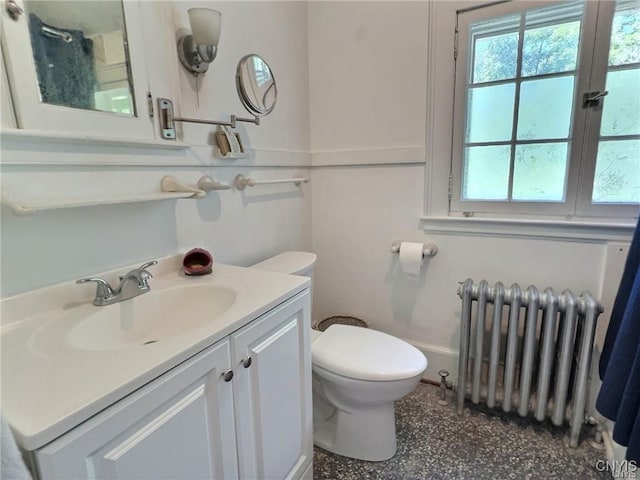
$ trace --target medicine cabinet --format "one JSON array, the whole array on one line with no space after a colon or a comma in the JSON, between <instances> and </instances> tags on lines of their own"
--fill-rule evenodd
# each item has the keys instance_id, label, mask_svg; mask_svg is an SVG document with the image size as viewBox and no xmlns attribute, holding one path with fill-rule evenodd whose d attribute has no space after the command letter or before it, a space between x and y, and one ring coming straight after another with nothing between
<instances>
[{"instance_id":1,"label":"medicine cabinet","mask_svg":"<svg viewBox=\"0 0 640 480\"><path fill-rule=\"evenodd\" d=\"M9 0L2 2L2 50L18 128L52 132L70 136L86 135L128 139L153 140L155 136L144 51L143 17L141 2L117 0L85 1L61 0ZM3 118L3 127L10 123Z\"/></svg>"}]
</instances>

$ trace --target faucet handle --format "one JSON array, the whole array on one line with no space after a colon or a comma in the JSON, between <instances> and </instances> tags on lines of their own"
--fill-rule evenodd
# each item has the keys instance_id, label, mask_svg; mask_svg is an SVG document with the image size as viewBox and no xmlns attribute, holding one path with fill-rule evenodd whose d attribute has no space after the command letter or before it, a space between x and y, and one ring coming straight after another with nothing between
<instances>
[{"instance_id":1,"label":"faucet handle","mask_svg":"<svg viewBox=\"0 0 640 480\"><path fill-rule=\"evenodd\" d=\"M143 271L141 270L145 270L149 267L157 264L158 263L156 260L152 260L140 266L138 270Z\"/></svg>"},{"instance_id":2,"label":"faucet handle","mask_svg":"<svg viewBox=\"0 0 640 480\"><path fill-rule=\"evenodd\" d=\"M140 286L144 287L148 287L148 279L154 277L147 269L149 267L157 264L158 262L154 260L144 264L138 268L138 278Z\"/></svg>"},{"instance_id":3,"label":"faucet handle","mask_svg":"<svg viewBox=\"0 0 640 480\"><path fill-rule=\"evenodd\" d=\"M76 283L81 284L92 282L96 282L96 293L94 301L94 304L99 305L104 305L104 301L114 296L115 294L112 288L109 283L105 280L99 277L90 277L77 280Z\"/></svg>"},{"instance_id":4,"label":"faucet handle","mask_svg":"<svg viewBox=\"0 0 640 480\"><path fill-rule=\"evenodd\" d=\"M153 277L153 276L148 270L144 269L141 269L138 274L138 278L139 286L143 288L148 287L148 279Z\"/></svg>"},{"instance_id":5,"label":"faucet handle","mask_svg":"<svg viewBox=\"0 0 640 480\"><path fill-rule=\"evenodd\" d=\"M140 283L146 283L147 278L151 278L154 276L146 269L149 267L158 263L156 260L155 260L145 263L139 267L132 270L123 275L119 275L119 280L122 281L127 277L133 276L137 278Z\"/></svg>"}]
</instances>

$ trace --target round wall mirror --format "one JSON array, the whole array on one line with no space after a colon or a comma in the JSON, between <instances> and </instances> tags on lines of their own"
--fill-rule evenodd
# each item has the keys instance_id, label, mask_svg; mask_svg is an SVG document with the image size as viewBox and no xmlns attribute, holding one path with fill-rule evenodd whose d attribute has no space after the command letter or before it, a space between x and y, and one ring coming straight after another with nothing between
<instances>
[{"instance_id":1,"label":"round wall mirror","mask_svg":"<svg viewBox=\"0 0 640 480\"><path fill-rule=\"evenodd\" d=\"M250 54L241 58L238 64L236 75L236 82L239 96L246 109L252 114L256 116L263 116L268 114L274 109L277 99L277 92L275 80L271 71L267 63L259 56L255 54Z\"/></svg>"}]
</instances>

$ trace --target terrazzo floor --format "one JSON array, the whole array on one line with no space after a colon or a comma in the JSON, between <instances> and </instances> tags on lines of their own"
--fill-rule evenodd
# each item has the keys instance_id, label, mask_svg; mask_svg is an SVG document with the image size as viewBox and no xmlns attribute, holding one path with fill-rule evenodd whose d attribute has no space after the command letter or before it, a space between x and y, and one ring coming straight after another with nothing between
<instances>
[{"instance_id":1,"label":"terrazzo floor","mask_svg":"<svg viewBox=\"0 0 640 480\"><path fill-rule=\"evenodd\" d=\"M413 393L396 403L396 420L399 449L393 458L384 462L367 462L335 455L316 447L314 451L314 480L411 479L485 479L496 480L519 479L574 479L579 480L612 478L610 474L596 470L596 462L605 458L604 451L594 448L588 440L582 440L578 449L571 449L566 445L564 428L510 416L497 416L472 406L466 408L462 418L456 414L453 400L446 406L437 405L439 388L422 382ZM583 431L583 436L592 438L591 434Z\"/></svg>"}]
</instances>

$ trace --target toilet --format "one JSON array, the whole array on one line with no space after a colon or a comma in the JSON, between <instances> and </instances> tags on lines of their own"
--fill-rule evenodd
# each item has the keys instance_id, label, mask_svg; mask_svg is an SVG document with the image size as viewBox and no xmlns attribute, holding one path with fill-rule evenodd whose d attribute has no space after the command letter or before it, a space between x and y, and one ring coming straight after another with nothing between
<instances>
[{"instance_id":1,"label":"toilet","mask_svg":"<svg viewBox=\"0 0 640 480\"><path fill-rule=\"evenodd\" d=\"M333 324L323 332L312 330L311 343L313 380L313 402L314 444L326 450L347 457L370 461L381 461L389 459L395 454L397 446L396 440L394 402L412 392L418 384L427 365L426 357L416 348L404 341L379 331L353 326ZM265 270L312 277L317 255L307 252L285 252L250 267Z\"/></svg>"}]
</instances>

